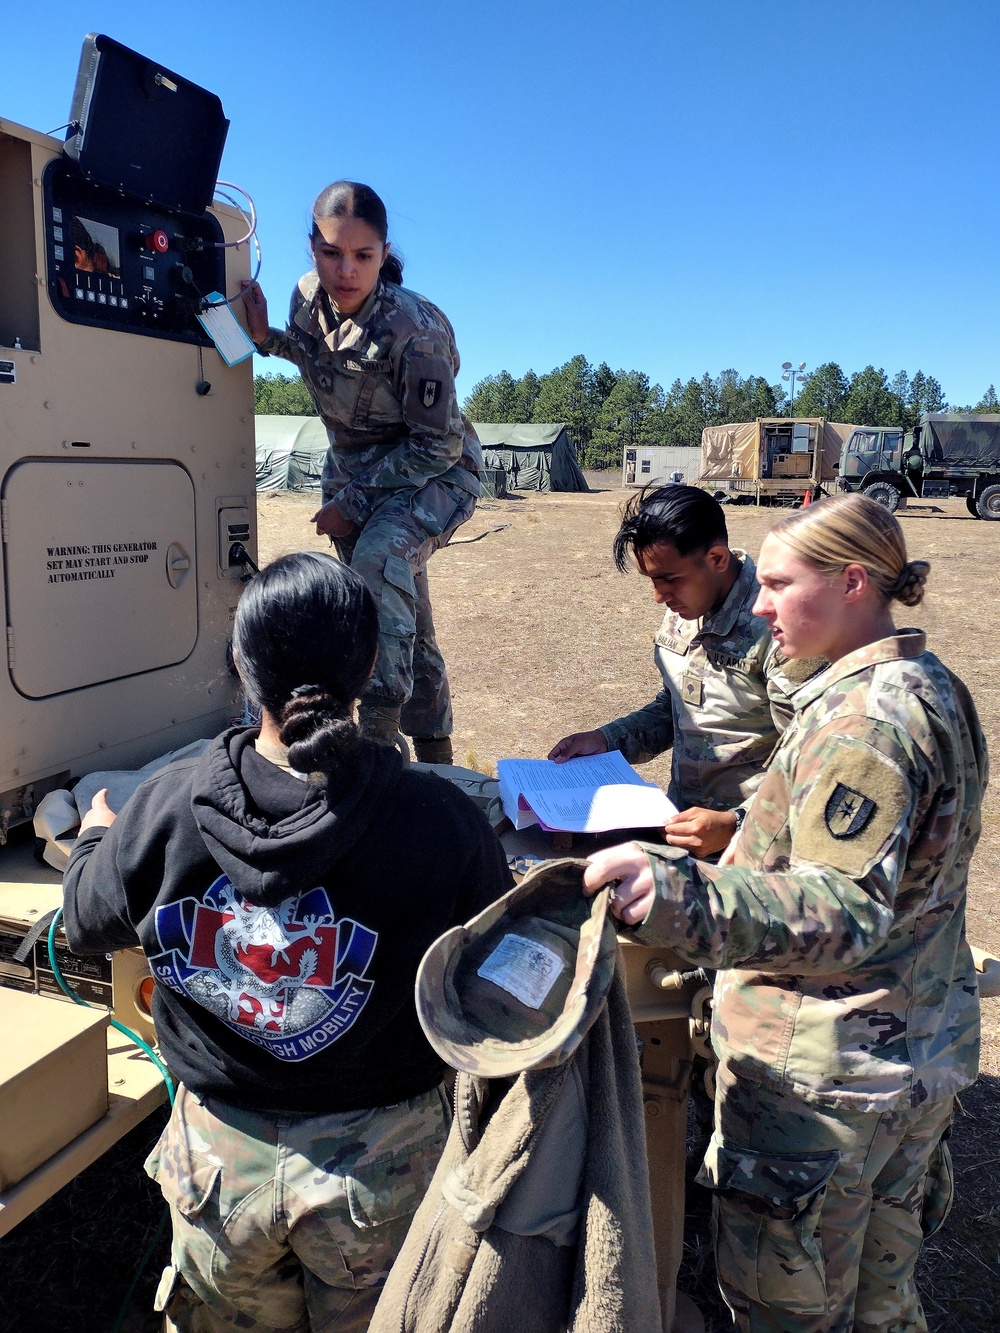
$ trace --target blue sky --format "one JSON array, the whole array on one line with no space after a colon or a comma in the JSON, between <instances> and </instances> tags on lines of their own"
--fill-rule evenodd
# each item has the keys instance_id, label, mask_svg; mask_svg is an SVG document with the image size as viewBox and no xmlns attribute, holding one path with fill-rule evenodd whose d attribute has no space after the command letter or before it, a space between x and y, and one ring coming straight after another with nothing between
<instances>
[{"instance_id":1,"label":"blue sky","mask_svg":"<svg viewBox=\"0 0 1000 1333\"><path fill-rule=\"evenodd\" d=\"M997 323L1000 191L996 65L1000 44L1000 7L995 0L623 0L388 1L378 4L172 0L167 6L49 0L35 7L5 5L0 71L0 116L46 131L66 120L82 41L87 31L102 31L220 94L231 124L222 175L248 188L258 204L264 260L261 281L277 320L308 257L305 241L314 194L339 175L368 181L387 201L392 238L407 260L407 283L442 306L455 325L463 361L462 394L488 372L547 371L578 352L618 368L641 369L662 384L730 366L778 381L782 360L934 373L952 403L974 402L1000 375Z\"/></svg>"}]
</instances>

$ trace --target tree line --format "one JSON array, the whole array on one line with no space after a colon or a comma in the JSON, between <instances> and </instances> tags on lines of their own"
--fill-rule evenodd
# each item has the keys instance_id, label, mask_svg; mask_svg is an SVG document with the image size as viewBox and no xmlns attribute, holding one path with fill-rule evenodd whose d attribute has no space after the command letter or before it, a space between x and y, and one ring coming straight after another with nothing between
<instances>
[{"instance_id":1,"label":"tree line","mask_svg":"<svg viewBox=\"0 0 1000 1333\"><path fill-rule=\"evenodd\" d=\"M863 425L897 425L910 430L922 413L947 410L1000 413L1000 400L991 384L977 405L948 405L940 381L918 370L912 377L902 370L892 377L871 365L848 376L836 362L825 363L803 375L793 402L781 387L756 374L743 378L734 368L682 382L678 377L666 391L640 370L612 370L606 361L595 367L581 353L543 376L530 370L518 379L505 370L478 381L462 406L470 420L488 423L565 423L584 467L618 466L625 446L675 445L699 446L704 427L774 416L820 417ZM257 375L254 381L255 413L313 415L316 407L300 377Z\"/></svg>"}]
</instances>

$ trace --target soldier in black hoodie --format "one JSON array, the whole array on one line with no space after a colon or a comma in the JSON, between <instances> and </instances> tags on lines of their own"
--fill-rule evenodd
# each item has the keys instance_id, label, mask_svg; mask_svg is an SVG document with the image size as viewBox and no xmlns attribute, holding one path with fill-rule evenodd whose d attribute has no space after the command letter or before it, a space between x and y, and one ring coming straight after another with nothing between
<instances>
[{"instance_id":1,"label":"soldier in black hoodie","mask_svg":"<svg viewBox=\"0 0 1000 1333\"><path fill-rule=\"evenodd\" d=\"M302 552L276 561L247 586L237 609L233 653L248 693L263 708L261 729L233 729L214 740L200 758L171 765L140 785L116 820L100 792L84 821L65 876L65 929L72 950L85 954L142 944L156 981L153 1010L161 1053L180 1085L172 1117L147 1165L171 1206L174 1248L156 1300L169 1329L359 1333L367 1327L378 1293L436 1164L448 1130L442 1064L421 1034L413 999L415 972L425 949L445 930L470 918L511 886L504 855L485 818L459 790L436 777L406 770L397 750L361 739L352 711L375 661L377 610L360 577L329 556Z\"/></svg>"}]
</instances>

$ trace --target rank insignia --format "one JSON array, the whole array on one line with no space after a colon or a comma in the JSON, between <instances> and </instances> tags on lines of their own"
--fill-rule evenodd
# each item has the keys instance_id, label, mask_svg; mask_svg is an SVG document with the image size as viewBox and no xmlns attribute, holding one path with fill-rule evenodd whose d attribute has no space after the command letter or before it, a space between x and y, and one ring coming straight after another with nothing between
<instances>
[{"instance_id":1,"label":"rank insignia","mask_svg":"<svg viewBox=\"0 0 1000 1333\"><path fill-rule=\"evenodd\" d=\"M435 405L439 398L442 386L442 382L438 380L422 379L419 382L419 397L424 407L430 409Z\"/></svg>"},{"instance_id":2,"label":"rank insignia","mask_svg":"<svg viewBox=\"0 0 1000 1333\"><path fill-rule=\"evenodd\" d=\"M704 702L704 679L693 672L686 672L683 677L681 693L683 701L693 707L698 708L702 707Z\"/></svg>"},{"instance_id":3,"label":"rank insignia","mask_svg":"<svg viewBox=\"0 0 1000 1333\"><path fill-rule=\"evenodd\" d=\"M861 833L870 822L877 809L876 802L842 783L838 783L827 801L825 808L825 821L830 834L836 839L850 839Z\"/></svg>"}]
</instances>

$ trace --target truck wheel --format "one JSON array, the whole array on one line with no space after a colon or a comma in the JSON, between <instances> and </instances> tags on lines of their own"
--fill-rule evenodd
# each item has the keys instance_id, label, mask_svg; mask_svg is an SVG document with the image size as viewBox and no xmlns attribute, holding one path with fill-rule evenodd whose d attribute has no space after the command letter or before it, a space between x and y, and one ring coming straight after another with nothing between
<instances>
[{"instance_id":1,"label":"truck wheel","mask_svg":"<svg viewBox=\"0 0 1000 1333\"><path fill-rule=\"evenodd\" d=\"M895 513L903 504L904 498L899 490L889 482L879 481L864 489L862 493L881 505L891 513ZM1000 518L1000 513L996 516Z\"/></svg>"},{"instance_id":2,"label":"truck wheel","mask_svg":"<svg viewBox=\"0 0 1000 1333\"><path fill-rule=\"evenodd\" d=\"M965 502L969 513L975 518L980 518L979 510L978 510L976 498L970 494L965 497Z\"/></svg>"},{"instance_id":3,"label":"truck wheel","mask_svg":"<svg viewBox=\"0 0 1000 1333\"><path fill-rule=\"evenodd\" d=\"M1000 520L1000 484L994 484L986 487L980 492L977 502L977 508L980 517L985 520Z\"/></svg>"}]
</instances>

